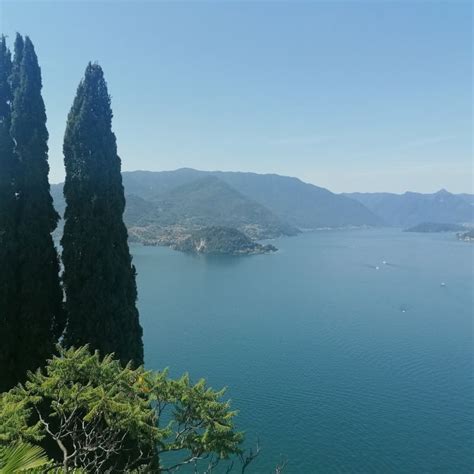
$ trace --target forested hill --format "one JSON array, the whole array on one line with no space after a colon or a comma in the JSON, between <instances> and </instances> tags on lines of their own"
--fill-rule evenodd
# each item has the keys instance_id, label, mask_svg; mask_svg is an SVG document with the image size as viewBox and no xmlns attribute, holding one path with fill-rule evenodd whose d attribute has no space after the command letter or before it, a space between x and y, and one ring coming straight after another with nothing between
<instances>
[{"instance_id":1,"label":"forested hill","mask_svg":"<svg viewBox=\"0 0 474 474\"><path fill-rule=\"evenodd\" d=\"M123 173L123 182L128 200L124 218L132 238L141 241L169 244L184 236L188 231L211 226L222 226L236 228L253 238L276 237L282 235L293 235L300 230L317 228L380 225L383 221L358 202L316 186L304 183L298 179L271 174L263 175L252 173L228 172L209 172L190 169L180 169L175 171L159 172L137 171ZM61 185L52 185L52 192L58 212L62 214L64 210Z\"/></svg>"},{"instance_id":2,"label":"forested hill","mask_svg":"<svg viewBox=\"0 0 474 474\"><path fill-rule=\"evenodd\" d=\"M297 178L282 176L274 174L261 174L242 172L223 172L219 171L211 172L185 168L174 171L156 172L143 171L127 172L123 173L124 184L127 192L141 197L145 199L156 199L176 187L205 176L214 176L225 182L243 195L263 205L284 221L300 229L311 229L327 227L366 226L382 225L382 220L358 202L344 196L335 194L326 189L303 182Z\"/></svg>"},{"instance_id":3,"label":"forested hill","mask_svg":"<svg viewBox=\"0 0 474 474\"><path fill-rule=\"evenodd\" d=\"M243 195L223 181L213 176L203 176L184 184L180 184L160 193L154 198L138 196L145 193L127 194L127 202L124 217L131 239L151 244L173 245L197 230L206 227L221 226L234 228L255 239L272 238L284 235L294 235L299 232L297 228L285 222L264 206ZM61 186L54 186L52 189L57 209L61 215L64 210Z\"/></svg>"},{"instance_id":4,"label":"forested hill","mask_svg":"<svg viewBox=\"0 0 474 474\"><path fill-rule=\"evenodd\" d=\"M130 228L134 229L152 226L169 229L179 227L189 230L212 226L222 226L236 228L253 238L271 238L283 235L294 235L299 232L296 228L286 223L265 207L243 195L223 181L213 176L205 176L178 186L152 199L145 200L133 194L129 196L129 203L125 218Z\"/></svg>"},{"instance_id":5,"label":"forested hill","mask_svg":"<svg viewBox=\"0 0 474 474\"><path fill-rule=\"evenodd\" d=\"M234 228L220 227L206 227L199 230L192 232L189 237L173 245L174 249L189 253L211 255L231 255L235 256L261 254L272 252L278 250L272 245L263 245L252 240L243 233Z\"/></svg>"},{"instance_id":6,"label":"forested hill","mask_svg":"<svg viewBox=\"0 0 474 474\"><path fill-rule=\"evenodd\" d=\"M223 226L236 228L255 238L294 234L297 230L359 226L370 226L387 225L409 227L425 222L446 223L474 223L474 197L468 194L455 195L443 190L433 194L425 194L409 192L403 194L381 193L358 193L334 194L326 189L303 182L299 179L271 174L261 174L241 172L202 171L186 168L173 171L154 172L146 171L123 172L123 180L127 201L125 220L132 234L154 235L157 229L172 226L174 231L177 227L194 229L211 226ZM52 185L52 191L58 211L62 214L64 208L61 185Z\"/></svg>"}]
</instances>

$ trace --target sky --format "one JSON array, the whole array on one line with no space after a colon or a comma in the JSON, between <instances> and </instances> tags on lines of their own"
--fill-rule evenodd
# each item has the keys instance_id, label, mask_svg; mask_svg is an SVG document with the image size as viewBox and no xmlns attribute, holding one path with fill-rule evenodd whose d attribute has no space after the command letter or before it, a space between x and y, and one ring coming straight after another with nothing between
<instances>
[{"instance_id":1,"label":"sky","mask_svg":"<svg viewBox=\"0 0 474 474\"><path fill-rule=\"evenodd\" d=\"M30 36L36 48L43 74L43 92L48 118L51 183L64 179L62 144L67 114L88 61L98 61L103 68L112 98L115 131L123 170L168 170L186 167L208 170L233 170L294 176L336 192L368 191L407 192L434 192L444 187L452 192L473 192L472 127L472 2L382 1L206 1L53 1L0 1L0 28L12 44L16 31Z\"/></svg>"}]
</instances>

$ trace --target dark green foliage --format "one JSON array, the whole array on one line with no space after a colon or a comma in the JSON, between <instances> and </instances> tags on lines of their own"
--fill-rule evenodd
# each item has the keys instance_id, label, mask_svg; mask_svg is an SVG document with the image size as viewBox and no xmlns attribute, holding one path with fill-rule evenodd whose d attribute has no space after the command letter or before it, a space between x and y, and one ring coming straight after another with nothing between
<instances>
[{"instance_id":1,"label":"dark green foliage","mask_svg":"<svg viewBox=\"0 0 474 474\"><path fill-rule=\"evenodd\" d=\"M11 120L11 109L12 95L9 80L12 67L10 51L7 49L5 37L1 36L0 41L0 263L1 267L0 276L0 326L2 330L2 341L0 345L0 391L4 391L16 383L14 358L15 352L15 340L12 336L15 332L14 326L17 307L16 281L17 257L16 214L17 216L16 180L17 162L14 152L14 143L10 134Z\"/></svg>"},{"instance_id":2,"label":"dark green foliage","mask_svg":"<svg viewBox=\"0 0 474 474\"><path fill-rule=\"evenodd\" d=\"M27 369L34 369L41 365L54 349L54 345L62 332L64 324L62 308L62 293L59 282L59 265L57 253L51 235L57 224L58 216L53 206L48 179L49 170L45 106L41 94L42 85L40 68L32 42L26 36L22 50L20 65L15 57L14 70L19 69L18 84L14 90L14 96L11 133L16 142L16 152L20 161L17 186L19 190L18 245L19 251L19 292L18 337L16 350L18 357L17 371L23 377Z\"/></svg>"},{"instance_id":3,"label":"dark green foliage","mask_svg":"<svg viewBox=\"0 0 474 474\"><path fill-rule=\"evenodd\" d=\"M9 220L15 227L13 235L15 239L10 255L15 254L9 272L14 267L14 277L9 276L2 267L3 278L9 278L12 292L6 299L8 306L7 338L14 347L13 365L16 381L24 379L27 370L39 368L52 353L55 344L63 329L62 294L59 281L59 264L56 250L51 235L57 224L58 216L53 207L48 178L49 171L45 106L41 94L41 74L33 44L27 36L24 41L19 34L14 45L16 53L12 69L11 83L13 87L13 104L11 116L11 135L15 142L15 158L8 152L2 156L2 186L14 186L13 201L11 188L7 190L7 200L3 203L10 214ZM3 180L3 166L7 161L11 164L5 168L10 176ZM4 141L9 151L8 138L3 131ZM8 252L8 246L3 251Z\"/></svg>"},{"instance_id":4,"label":"dark green foliage","mask_svg":"<svg viewBox=\"0 0 474 474\"><path fill-rule=\"evenodd\" d=\"M105 354L114 352L124 364L131 360L138 365L143 362L142 331L136 306L137 293L135 279L135 269L132 264L127 241L127 231L122 219L125 201L120 170L121 162L117 154L116 139L111 129L112 113L106 84L101 67L89 63L69 114L64 142L66 177L64 192L66 203L64 235L62 239L64 270L63 280L66 294L66 309L68 320L65 336L65 345L76 347L87 344Z\"/></svg>"},{"instance_id":5,"label":"dark green foliage","mask_svg":"<svg viewBox=\"0 0 474 474\"><path fill-rule=\"evenodd\" d=\"M19 87L20 82L21 66L23 56L24 46L24 41L23 37L19 34L17 34L15 39L14 48L14 62L12 66L11 76L10 80L12 91Z\"/></svg>"},{"instance_id":6,"label":"dark green foliage","mask_svg":"<svg viewBox=\"0 0 474 474\"><path fill-rule=\"evenodd\" d=\"M243 255L258 254L272 252L277 250L273 245L263 245L251 240L251 239L237 229L225 227L207 227L202 229L195 231L188 237L174 246L176 250L192 253L212 255Z\"/></svg>"},{"instance_id":7,"label":"dark green foliage","mask_svg":"<svg viewBox=\"0 0 474 474\"><path fill-rule=\"evenodd\" d=\"M124 367L110 356L100 358L98 352L91 354L86 347L66 350L59 347L59 355L50 360L45 370L29 373L27 382L0 396L0 444L25 440L36 444L49 442L57 448L48 452L59 468L81 467L87 472L131 472L135 468L152 468L138 472L174 472L173 468L213 457L215 462L241 453L242 434L235 430L233 422L236 412L232 411L229 403L222 400L224 392L210 389L202 379L194 385L186 375L176 380L168 378L167 372L149 372L140 367L134 370L129 366ZM131 445L136 449L127 449ZM156 446L151 452L150 446Z\"/></svg>"}]
</instances>

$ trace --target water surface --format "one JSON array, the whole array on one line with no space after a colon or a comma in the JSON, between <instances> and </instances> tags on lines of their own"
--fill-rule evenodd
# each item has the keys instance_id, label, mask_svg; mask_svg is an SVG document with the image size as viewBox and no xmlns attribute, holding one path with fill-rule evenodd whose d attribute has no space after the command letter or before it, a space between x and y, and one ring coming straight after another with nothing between
<instances>
[{"instance_id":1,"label":"water surface","mask_svg":"<svg viewBox=\"0 0 474 474\"><path fill-rule=\"evenodd\" d=\"M149 368L169 367L173 376L188 371L193 378L205 377L215 389L226 385L234 407L239 410L238 427L246 432L249 443L259 438L264 449L250 472L266 473L283 458L289 460L285 473L472 473L474 469L473 343L472 334L474 245L456 241L452 234L413 234L391 229L347 231L322 231L274 241L280 250L277 254L235 258L209 258L188 256L165 248L136 246L132 248L138 273L139 304L144 332L146 363Z\"/></svg>"}]
</instances>

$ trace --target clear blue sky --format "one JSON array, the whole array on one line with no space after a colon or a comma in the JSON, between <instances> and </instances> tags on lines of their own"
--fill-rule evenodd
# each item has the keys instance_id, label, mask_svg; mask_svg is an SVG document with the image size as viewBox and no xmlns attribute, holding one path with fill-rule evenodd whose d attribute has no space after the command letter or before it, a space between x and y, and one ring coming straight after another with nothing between
<instances>
[{"instance_id":1,"label":"clear blue sky","mask_svg":"<svg viewBox=\"0 0 474 474\"><path fill-rule=\"evenodd\" d=\"M472 8L470 2L232 2L86 2L0 1L0 29L12 39L16 31L29 35L35 44L42 68L50 137L51 182L63 180L62 145L66 116L88 60L97 61L103 66L109 86L115 116L114 126L124 170L164 170L187 166L202 169L241 170L292 175L336 191L413 191L431 192L443 187L456 193L473 191L472 137Z\"/></svg>"}]
</instances>

